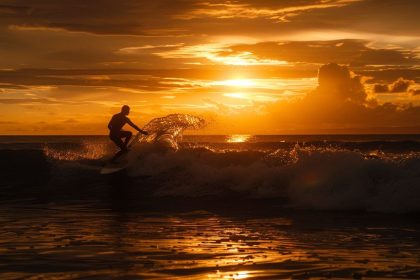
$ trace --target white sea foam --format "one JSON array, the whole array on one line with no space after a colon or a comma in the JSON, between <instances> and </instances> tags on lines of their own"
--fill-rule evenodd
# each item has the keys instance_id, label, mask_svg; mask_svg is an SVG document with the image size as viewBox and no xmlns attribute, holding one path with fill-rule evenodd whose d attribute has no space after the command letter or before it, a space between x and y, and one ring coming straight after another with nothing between
<instances>
[{"instance_id":1,"label":"white sea foam","mask_svg":"<svg viewBox=\"0 0 420 280\"><path fill-rule=\"evenodd\" d=\"M337 147L297 145L294 147L259 151L245 144L239 150L217 149L210 144L206 145L182 147L178 142L184 130L202 128L205 123L203 119L194 116L177 114L153 120L143 128L151 133L135 145L130 155L130 163L126 173L132 177L151 176L146 181L154 196L200 197L205 196L249 198L278 199L284 206L309 209L386 211L391 212L407 212L420 211L420 157L418 153L408 150L396 153L390 153L381 149L380 145L373 150L365 151ZM80 153L70 157L66 154L58 159L78 161L85 154L89 160L103 153L95 151L93 157L82 148ZM57 154L49 150L47 154L57 158ZM72 174L84 173L76 170Z\"/></svg>"},{"instance_id":2,"label":"white sea foam","mask_svg":"<svg viewBox=\"0 0 420 280\"><path fill-rule=\"evenodd\" d=\"M397 158L388 156L383 152L374 154L334 148L301 147L298 145L290 150L281 149L274 152L259 152L250 150L236 151L216 151L204 148L190 148L178 150L178 140L186 128L199 128L205 123L201 118L185 115L171 115L165 118L155 119L144 128L152 133L146 138L147 142L137 146L128 169L128 174L134 177L147 175L153 177L148 181L156 196L183 196L190 197L235 195L239 197L264 198L282 198L288 201L287 207L294 207L316 209L360 209L364 210L402 212L420 210L420 157L416 154L401 154Z\"/></svg>"},{"instance_id":3,"label":"white sea foam","mask_svg":"<svg viewBox=\"0 0 420 280\"><path fill-rule=\"evenodd\" d=\"M367 158L362 154L357 152L322 149L312 150L296 148L289 152L277 153L269 155L250 151L217 153L204 149L191 149L174 152L145 154L129 167L129 176L153 176L151 180L156 196L179 196L196 197L208 195L222 196L235 194L239 197L264 198L287 198L289 207L324 209L355 209L400 212L420 210L420 160L417 156L396 161L383 158Z\"/></svg>"}]
</instances>

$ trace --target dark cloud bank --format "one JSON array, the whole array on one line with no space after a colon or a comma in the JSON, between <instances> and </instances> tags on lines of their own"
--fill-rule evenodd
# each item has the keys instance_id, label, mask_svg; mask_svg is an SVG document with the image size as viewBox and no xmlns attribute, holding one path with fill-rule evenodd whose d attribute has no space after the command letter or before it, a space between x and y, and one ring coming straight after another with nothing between
<instances>
[{"instance_id":1,"label":"dark cloud bank","mask_svg":"<svg viewBox=\"0 0 420 280\"><path fill-rule=\"evenodd\" d=\"M127 1L93 0L88 1L74 0L39 0L35 1L23 0L3 0L0 4L0 22L25 26L39 26L100 34L160 35L199 34L215 34L262 33L293 32L303 30L329 29L342 30L360 30L388 34L399 34L418 35L418 11L420 7L420 2L413 0L364 0L344 3L338 0L326 1L313 0L285 1L263 0L241 0L234 1L222 0L206 1L184 0ZM276 11L286 8L285 12L276 17L271 14L264 15L263 10ZM328 7L302 10L299 8L317 5L326 3L333 4ZM249 17L234 13L238 11L234 9L229 12L232 7L241 7ZM216 11L227 10L227 16L218 18ZM198 12L199 18L190 16ZM256 11L260 11L259 15L253 15ZM238 24L245 28L236 28Z\"/></svg>"},{"instance_id":2,"label":"dark cloud bank","mask_svg":"<svg viewBox=\"0 0 420 280\"><path fill-rule=\"evenodd\" d=\"M292 62L319 63L324 63L327 61L332 61L342 64L348 64L352 66L377 65L419 65L420 61L416 56L416 52L402 49L379 49L366 46L370 43L364 40L344 39L343 40L321 41L302 41L280 42L264 42L253 44L244 44L231 46L230 51L222 52L221 55L228 55L237 54L243 52L251 52L260 58L271 59L286 60Z\"/></svg>"},{"instance_id":3,"label":"dark cloud bank","mask_svg":"<svg viewBox=\"0 0 420 280\"><path fill-rule=\"evenodd\" d=\"M406 79L400 77L399 79L388 85L389 84L381 84L379 83L375 84L373 89L375 93L403 93L407 92L413 94L411 95L416 95L420 94L420 89L416 88L412 88L411 86L415 85L415 81Z\"/></svg>"},{"instance_id":4,"label":"dark cloud bank","mask_svg":"<svg viewBox=\"0 0 420 280\"><path fill-rule=\"evenodd\" d=\"M347 66L341 66L333 62L322 66L319 70L318 80L319 84L317 88L298 101L277 103L269 106L270 118L277 120L278 126L310 132L321 131L329 133L420 133L420 107L411 104L399 105L388 102L380 105L375 98L369 97L365 89L362 77L351 72ZM392 89L400 86L397 82Z\"/></svg>"}]
</instances>

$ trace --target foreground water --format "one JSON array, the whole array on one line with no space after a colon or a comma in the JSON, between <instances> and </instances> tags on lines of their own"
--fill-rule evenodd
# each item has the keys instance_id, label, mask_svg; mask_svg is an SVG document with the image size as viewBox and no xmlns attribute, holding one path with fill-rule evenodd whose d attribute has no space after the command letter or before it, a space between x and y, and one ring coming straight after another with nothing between
<instances>
[{"instance_id":1,"label":"foreground water","mask_svg":"<svg viewBox=\"0 0 420 280\"><path fill-rule=\"evenodd\" d=\"M420 224L414 217L395 215L349 213L303 212L276 212L223 210L223 214L212 211L197 211L179 212L175 210L151 211L141 210L133 211L85 202L63 205L33 205L29 206L3 205L0 210L0 220L2 227L0 233L0 274L2 279L282 279L286 278L307 279L331 278L378 279L420 279Z\"/></svg>"},{"instance_id":2,"label":"foreground water","mask_svg":"<svg viewBox=\"0 0 420 280\"><path fill-rule=\"evenodd\" d=\"M169 129L154 135L154 143L144 143L135 149L127 170L110 176L102 176L99 171L115 150L106 136L0 136L0 279L278 279L291 278L420 279L420 222L417 217L420 210L420 137L416 135L361 135L263 136L241 135L219 136L184 136L181 142L179 137L188 123L183 122L177 126L169 122ZM158 119L150 124L150 131L168 124Z\"/></svg>"}]
</instances>

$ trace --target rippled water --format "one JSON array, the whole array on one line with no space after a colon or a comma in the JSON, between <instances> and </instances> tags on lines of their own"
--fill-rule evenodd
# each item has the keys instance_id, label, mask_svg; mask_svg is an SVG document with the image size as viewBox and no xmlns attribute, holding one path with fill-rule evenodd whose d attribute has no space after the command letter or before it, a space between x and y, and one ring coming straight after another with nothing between
<instances>
[{"instance_id":1,"label":"rippled water","mask_svg":"<svg viewBox=\"0 0 420 280\"><path fill-rule=\"evenodd\" d=\"M106 136L2 136L0 140L0 279L309 279L329 278L380 279L420 279L420 222L417 217L420 210L420 135L265 135L181 136L187 127L201 128L202 119L186 115L172 115L151 121L148 130L152 133L132 149L133 159L123 172L107 176L100 175L101 168L115 152L115 148Z\"/></svg>"},{"instance_id":2,"label":"rippled water","mask_svg":"<svg viewBox=\"0 0 420 280\"><path fill-rule=\"evenodd\" d=\"M285 212L277 215L270 211L263 213L249 210L237 211L222 214L211 211L191 211L185 212L169 211L128 211L112 209L104 205L80 204L74 203L70 205L33 205L22 207L3 205L0 209L0 273L1 279L222 279L239 279L326 278L403 278L420 279L420 224L414 217L394 215L347 213Z\"/></svg>"}]
</instances>

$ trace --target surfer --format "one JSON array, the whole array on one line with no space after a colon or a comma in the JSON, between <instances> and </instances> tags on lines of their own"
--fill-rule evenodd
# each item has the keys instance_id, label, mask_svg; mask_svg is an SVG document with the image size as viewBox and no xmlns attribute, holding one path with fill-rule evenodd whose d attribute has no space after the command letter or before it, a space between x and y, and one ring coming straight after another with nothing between
<instances>
[{"instance_id":1,"label":"surfer","mask_svg":"<svg viewBox=\"0 0 420 280\"><path fill-rule=\"evenodd\" d=\"M120 148L120 151L112 158L111 162L113 162L124 153L128 151L127 146L132 136L132 132L121 130L125 124L128 124L135 129L145 135L149 134L135 125L127 116L130 112L130 108L127 104L121 107L121 112L113 115L108 125L110 132L109 136L112 141Z\"/></svg>"}]
</instances>

